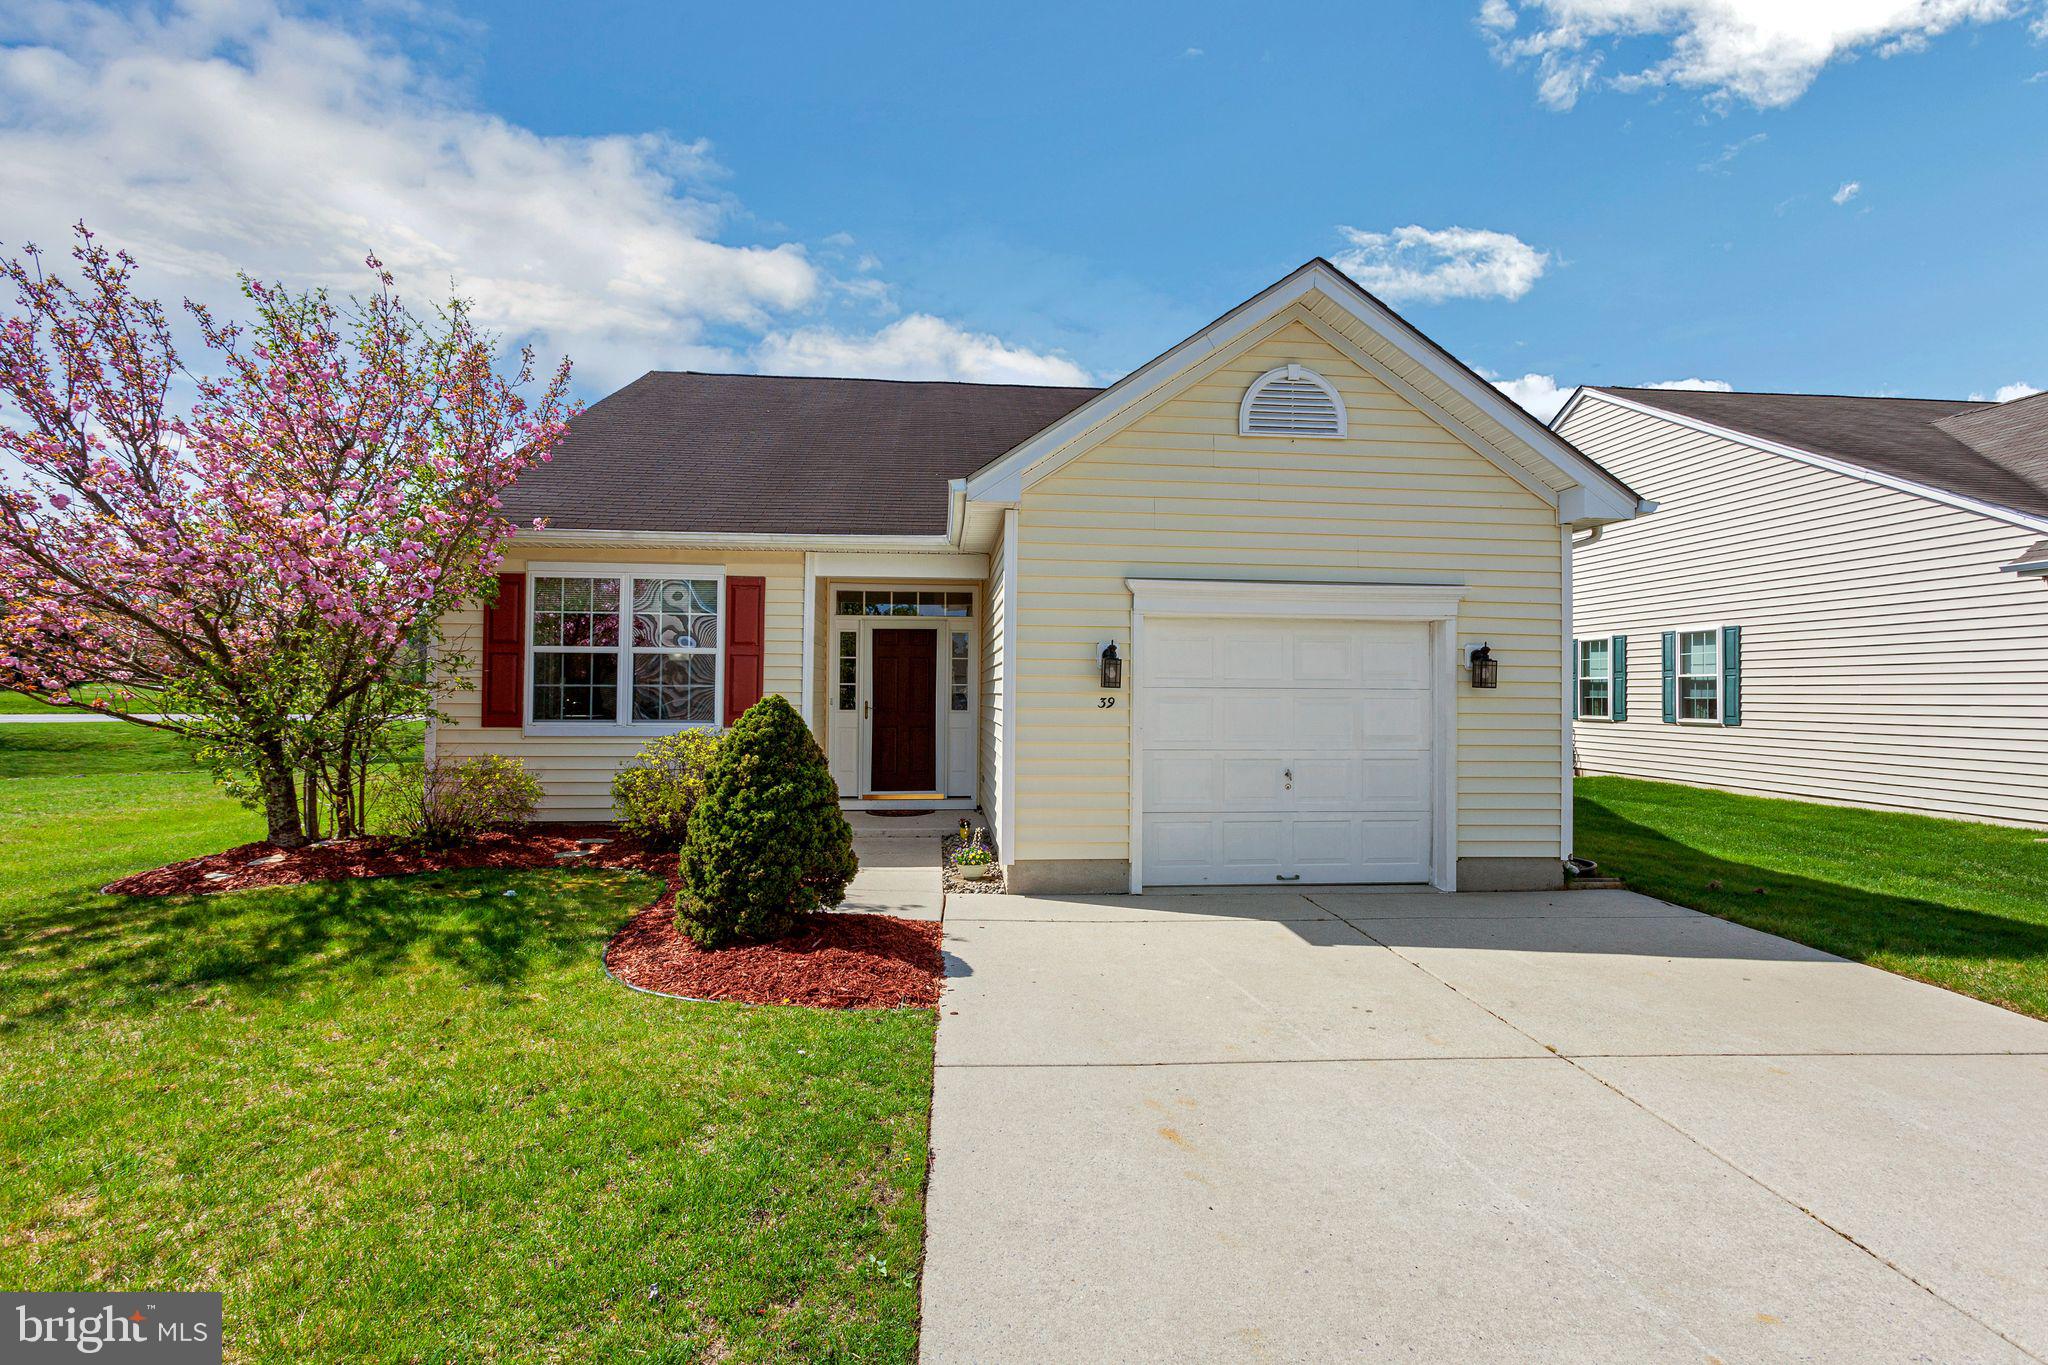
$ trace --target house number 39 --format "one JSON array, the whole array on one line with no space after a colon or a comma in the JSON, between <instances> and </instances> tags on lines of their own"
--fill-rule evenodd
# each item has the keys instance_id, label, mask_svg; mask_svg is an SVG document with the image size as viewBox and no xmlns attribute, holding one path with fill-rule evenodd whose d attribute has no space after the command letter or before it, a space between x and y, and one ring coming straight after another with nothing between
<instances>
[{"instance_id":1,"label":"house number 39","mask_svg":"<svg viewBox=\"0 0 2048 1365\"><path fill-rule=\"evenodd\" d=\"M1098 698L1098 709L1110 709L1116 706L1117 702L1117 698L1110 696L1103 696Z\"/></svg>"}]
</instances>

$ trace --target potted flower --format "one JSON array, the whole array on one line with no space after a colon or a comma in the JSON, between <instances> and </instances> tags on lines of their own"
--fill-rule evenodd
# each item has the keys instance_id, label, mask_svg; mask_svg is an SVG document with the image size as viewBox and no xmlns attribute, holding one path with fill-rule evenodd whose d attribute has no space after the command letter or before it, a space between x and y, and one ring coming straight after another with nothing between
<instances>
[{"instance_id":1,"label":"potted flower","mask_svg":"<svg viewBox=\"0 0 2048 1365\"><path fill-rule=\"evenodd\" d=\"M960 850L953 855L954 868L963 879L976 881L986 879L994 871L994 854L985 847L975 845Z\"/></svg>"}]
</instances>

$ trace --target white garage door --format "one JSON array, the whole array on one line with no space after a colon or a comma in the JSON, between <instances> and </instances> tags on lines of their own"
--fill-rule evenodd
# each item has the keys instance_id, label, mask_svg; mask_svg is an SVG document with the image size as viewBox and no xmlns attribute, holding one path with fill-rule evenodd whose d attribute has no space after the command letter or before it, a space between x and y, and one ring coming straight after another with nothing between
<instances>
[{"instance_id":1,"label":"white garage door","mask_svg":"<svg viewBox=\"0 0 2048 1365\"><path fill-rule=\"evenodd\" d=\"M1427 624L1154 617L1147 625L1140 702L1142 728L1142 879L1146 885L1424 882L1431 878L1432 714Z\"/></svg>"}]
</instances>

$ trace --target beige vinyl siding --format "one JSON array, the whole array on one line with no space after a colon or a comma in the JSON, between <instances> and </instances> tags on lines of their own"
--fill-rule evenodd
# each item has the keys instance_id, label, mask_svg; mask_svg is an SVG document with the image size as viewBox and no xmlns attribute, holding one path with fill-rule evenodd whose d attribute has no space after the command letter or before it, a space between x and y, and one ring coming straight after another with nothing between
<instances>
[{"instance_id":1,"label":"beige vinyl siding","mask_svg":"<svg viewBox=\"0 0 2048 1365\"><path fill-rule=\"evenodd\" d=\"M1004 624L1008 607L1002 543L998 543L989 553L989 575L985 586L981 652L978 800L992 840L998 838L1001 827L1001 777L1005 754L1005 689ZM1004 859L1011 857L1008 849L998 849Z\"/></svg>"},{"instance_id":2,"label":"beige vinyl siding","mask_svg":"<svg viewBox=\"0 0 2048 1365\"><path fill-rule=\"evenodd\" d=\"M542 784L545 797L537 817L546 820L608 820L612 814L610 787L613 772L647 742L648 735L592 736L539 736L514 728L479 728L478 660L483 617L473 608L449 618L447 633L449 648L467 659L463 686L445 694L440 707L449 720L434 727L437 755L454 758L487 753L518 757ZM803 555L707 551L655 552L640 548L602 549L553 547L517 542L500 571L523 572L529 562L569 562L722 565L729 576L762 576L766 581L764 668L766 688L797 702L802 690L802 623Z\"/></svg>"},{"instance_id":3,"label":"beige vinyl siding","mask_svg":"<svg viewBox=\"0 0 2048 1365\"><path fill-rule=\"evenodd\" d=\"M1805 799L2022 823L2048 821L2048 585L1999 572L2040 533L1686 427L1588 395L1563 429L1566 436L1660 506L1652 517L1610 528L1598 543L1577 551L1574 580L1575 635L1629 637L1628 721L1575 725L1578 768ZM1709 622L1743 627L1742 724L1733 728L1662 723L1660 632Z\"/></svg>"},{"instance_id":4,"label":"beige vinyl siding","mask_svg":"<svg viewBox=\"0 0 2048 1365\"><path fill-rule=\"evenodd\" d=\"M1294 315L1198 370L1169 398L1034 486L1021 499L1018 580L1010 589L1020 628L1012 704L1029 741L1017 755L1017 849L1004 856L1021 860L1128 859L1130 695L1108 710L1098 707L1097 647L1104 639L1131 640L1129 577L1376 582L1463 582L1460 641L1489 641L1501 663L1501 687L1488 693L1458 686L1459 857L1558 857L1561 836L1562 540L1554 509L1359 366ZM1237 428L1241 397L1260 373L1288 363L1303 363L1333 383L1348 406L1350 435L1344 439L1240 437Z\"/></svg>"}]
</instances>

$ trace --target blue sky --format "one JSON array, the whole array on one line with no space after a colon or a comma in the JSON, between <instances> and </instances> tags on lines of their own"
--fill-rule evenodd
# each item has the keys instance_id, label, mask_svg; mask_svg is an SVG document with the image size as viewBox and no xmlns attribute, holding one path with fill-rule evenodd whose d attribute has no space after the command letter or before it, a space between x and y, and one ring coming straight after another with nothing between
<instances>
[{"instance_id":1,"label":"blue sky","mask_svg":"<svg viewBox=\"0 0 2048 1365\"><path fill-rule=\"evenodd\" d=\"M401 6L280 9L264 0L141 9L32 1L0 22L0 242L53 241L79 215L137 250L159 290L215 298L232 270L359 287L361 251L375 246L419 293L457 284L497 327L573 354L592 395L650 368L730 368L1071 382L1113 379L1314 254L1333 256L1440 341L1541 410L1572 383L1702 380L1748 388L1962 396L2048 382L2048 10L2037 0L1549 0L1345 5L727 6L662 4Z\"/></svg>"}]
</instances>

